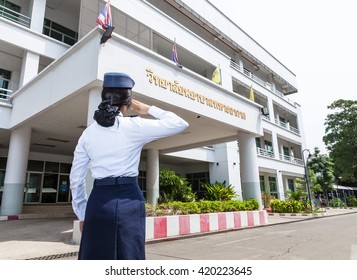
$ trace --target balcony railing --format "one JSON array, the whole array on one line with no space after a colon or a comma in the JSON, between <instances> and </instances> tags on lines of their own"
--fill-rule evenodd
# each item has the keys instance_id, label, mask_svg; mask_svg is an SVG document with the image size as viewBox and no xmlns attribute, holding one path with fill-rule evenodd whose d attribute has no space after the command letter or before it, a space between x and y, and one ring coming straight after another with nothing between
<instances>
[{"instance_id":1,"label":"balcony railing","mask_svg":"<svg viewBox=\"0 0 357 280\"><path fill-rule=\"evenodd\" d=\"M277 90L278 89L273 88L271 84L262 80L256 76L251 72L246 69L242 69L242 67L238 64L232 60L231 59L230 64L231 67L239 72L243 73L243 74L257 83L271 91L272 93L288 102L289 103L293 105L295 105L295 102L286 97L285 96L284 94Z\"/></svg>"},{"instance_id":2,"label":"balcony railing","mask_svg":"<svg viewBox=\"0 0 357 280\"><path fill-rule=\"evenodd\" d=\"M10 20L26 27L30 27L31 20L32 19L28 17L12 10L4 6L1 6L0 4L0 17Z\"/></svg>"},{"instance_id":3,"label":"balcony railing","mask_svg":"<svg viewBox=\"0 0 357 280\"><path fill-rule=\"evenodd\" d=\"M292 126L288 123L283 122L276 118L275 121L276 124L281 127L291 131L297 134L300 134L299 130L296 128Z\"/></svg>"},{"instance_id":4,"label":"balcony railing","mask_svg":"<svg viewBox=\"0 0 357 280\"><path fill-rule=\"evenodd\" d=\"M257 153L258 155L270 158L274 158L274 152L264 149L257 147Z\"/></svg>"},{"instance_id":5,"label":"balcony railing","mask_svg":"<svg viewBox=\"0 0 357 280\"><path fill-rule=\"evenodd\" d=\"M303 160L282 154L279 154L279 160L282 161L287 162L301 166L303 166ZM268 158L274 158L274 153L275 152L271 151L257 147L257 155L262 156Z\"/></svg>"},{"instance_id":6,"label":"balcony railing","mask_svg":"<svg viewBox=\"0 0 357 280\"><path fill-rule=\"evenodd\" d=\"M294 157L285 155L283 154L279 154L279 159L282 161L288 162L302 166L304 165L302 160Z\"/></svg>"},{"instance_id":7,"label":"balcony railing","mask_svg":"<svg viewBox=\"0 0 357 280\"><path fill-rule=\"evenodd\" d=\"M11 105L12 99L11 100L12 91L7 89L1 88L0 89L0 102L10 103Z\"/></svg>"}]
</instances>

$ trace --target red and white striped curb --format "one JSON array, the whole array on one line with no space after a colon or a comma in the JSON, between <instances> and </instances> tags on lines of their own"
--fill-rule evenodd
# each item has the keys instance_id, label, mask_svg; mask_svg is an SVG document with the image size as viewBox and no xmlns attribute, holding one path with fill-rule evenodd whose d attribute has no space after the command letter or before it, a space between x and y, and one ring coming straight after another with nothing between
<instances>
[{"instance_id":1,"label":"red and white striped curb","mask_svg":"<svg viewBox=\"0 0 357 280\"><path fill-rule=\"evenodd\" d=\"M9 216L0 216L0 221L14 220L18 220L19 218L20 217L16 215L13 215Z\"/></svg>"},{"instance_id":2,"label":"red and white striped curb","mask_svg":"<svg viewBox=\"0 0 357 280\"><path fill-rule=\"evenodd\" d=\"M263 210L261 211L228 212L202 214L184 215L174 216L152 217L146 217L146 240L148 241L163 238L168 238L200 233L205 233L247 227L262 225L267 224L267 212Z\"/></svg>"},{"instance_id":3,"label":"red and white striped curb","mask_svg":"<svg viewBox=\"0 0 357 280\"><path fill-rule=\"evenodd\" d=\"M268 213L269 216L295 216L299 217L304 216L305 218L305 216L309 217L320 216L328 215L325 213Z\"/></svg>"},{"instance_id":4,"label":"red and white striped curb","mask_svg":"<svg viewBox=\"0 0 357 280\"><path fill-rule=\"evenodd\" d=\"M146 218L146 241L157 240L167 238L172 238L193 235L193 234L214 232L233 229L237 229L246 227L250 227L267 224L268 222L267 212L264 209L259 211L224 212L220 213L198 214L171 216L149 217ZM81 236L79 229L79 221L75 219L73 226L73 234L72 239L75 244L79 244Z\"/></svg>"}]
</instances>

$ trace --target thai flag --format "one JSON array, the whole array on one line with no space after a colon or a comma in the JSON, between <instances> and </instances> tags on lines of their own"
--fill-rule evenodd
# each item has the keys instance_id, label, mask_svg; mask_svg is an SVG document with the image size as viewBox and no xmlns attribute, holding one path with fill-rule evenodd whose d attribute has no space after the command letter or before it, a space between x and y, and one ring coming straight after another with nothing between
<instances>
[{"instance_id":1,"label":"thai flag","mask_svg":"<svg viewBox=\"0 0 357 280\"><path fill-rule=\"evenodd\" d=\"M101 11L96 21L96 23L100 26L105 30L107 30L107 28L112 26L112 19L110 5L110 0L108 0L105 6Z\"/></svg>"},{"instance_id":2,"label":"thai flag","mask_svg":"<svg viewBox=\"0 0 357 280\"><path fill-rule=\"evenodd\" d=\"M177 53L176 47L176 43L175 40L173 45L172 52L172 61L174 61L178 67L182 68L183 67L182 64L179 63Z\"/></svg>"}]
</instances>

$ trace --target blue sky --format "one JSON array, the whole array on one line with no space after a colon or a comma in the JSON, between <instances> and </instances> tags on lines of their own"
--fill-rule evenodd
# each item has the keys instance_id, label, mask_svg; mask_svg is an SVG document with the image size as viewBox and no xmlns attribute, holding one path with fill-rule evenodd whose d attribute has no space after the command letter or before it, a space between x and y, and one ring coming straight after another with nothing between
<instances>
[{"instance_id":1,"label":"blue sky","mask_svg":"<svg viewBox=\"0 0 357 280\"><path fill-rule=\"evenodd\" d=\"M302 0L298 1L294 0L287 1L281 0L209 0L236 23L240 27L294 73L297 77L298 93L288 96L302 106L303 118L307 147L312 151L315 147L319 147L322 153L327 153L322 138L325 132L324 123L328 113L333 113L326 107L338 99L344 99L357 100L357 90L355 84L357 72L357 44L356 35L357 19L354 6L354 1L346 0L335 1L327 0Z\"/></svg>"}]
</instances>

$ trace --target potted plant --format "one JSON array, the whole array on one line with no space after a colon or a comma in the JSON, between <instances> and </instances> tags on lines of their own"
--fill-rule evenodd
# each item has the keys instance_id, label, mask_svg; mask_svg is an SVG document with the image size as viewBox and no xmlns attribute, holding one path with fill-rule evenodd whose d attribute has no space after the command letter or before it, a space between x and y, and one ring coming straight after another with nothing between
<instances>
[{"instance_id":1,"label":"potted plant","mask_svg":"<svg viewBox=\"0 0 357 280\"><path fill-rule=\"evenodd\" d=\"M272 199L274 198L270 193L262 192L262 199L264 206L264 210L268 211L266 212L271 212L271 206L270 204Z\"/></svg>"}]
</instances>

